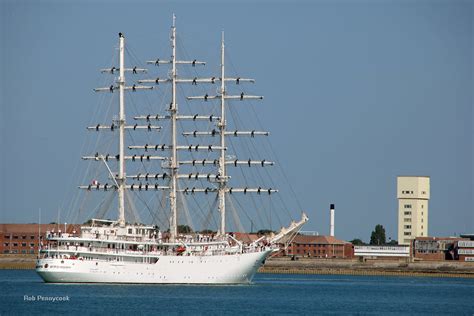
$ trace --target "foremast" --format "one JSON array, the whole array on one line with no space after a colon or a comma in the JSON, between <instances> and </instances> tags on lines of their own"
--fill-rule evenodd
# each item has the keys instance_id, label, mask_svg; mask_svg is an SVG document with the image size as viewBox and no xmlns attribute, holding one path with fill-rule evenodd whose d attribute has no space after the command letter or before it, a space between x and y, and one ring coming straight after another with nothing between
<instances>
[{"instance_id":1,"label":"foremast","mask_svg":"<svg viewBox=\"0 0 474 316\"><path fill-rule=\"evenodd\" d=\"M118 174L116 180L118 188L118 211L119 215L118 222L121 227L125 227L125 192L124 188L125 180L125 164L124 160L125 152L125 141L124 137L125 125L125 102L124 97L125 77L124 54L125 43L125 39L122 33L119 33L119 77L118 79L119 89L119 149Z\"/></svg>"}]
</instances>

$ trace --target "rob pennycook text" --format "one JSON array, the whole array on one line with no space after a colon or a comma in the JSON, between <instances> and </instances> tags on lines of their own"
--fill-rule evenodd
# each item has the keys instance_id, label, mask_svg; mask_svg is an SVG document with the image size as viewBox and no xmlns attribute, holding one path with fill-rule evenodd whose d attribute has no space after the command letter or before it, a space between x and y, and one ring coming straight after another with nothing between
<instances>
[{"instance_id":1,"label":"rob pennycook text","mask_svg":"<svg viewBox=\"0 0 474 316\"><path fill-rule=\"evenodd\" d=\"M27 301L31 302L36 301L55 302L61 302L68 301L70 300L69 296L52 296L32 295L24 295L23 299L25 300L23 301Z\"/></svg>"}]
</instances>

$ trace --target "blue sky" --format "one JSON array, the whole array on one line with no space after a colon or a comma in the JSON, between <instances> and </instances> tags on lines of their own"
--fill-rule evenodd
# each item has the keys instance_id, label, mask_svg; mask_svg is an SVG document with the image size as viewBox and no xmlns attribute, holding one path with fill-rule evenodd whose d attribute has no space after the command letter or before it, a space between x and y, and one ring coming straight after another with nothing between
<instances>
[{"instance_id":1,"label":"blue sky","mask_svg":"<svg viewBox=\"0 0 474 316\"><path fill-rule=\"evenodd\" d=\"M431 195L429 221L429 235L450 235L474 231L473 182L473 80L473 1L386 1L227 1L224 6L217 1L117 1L1 1L0 100L1 137L0 174L2 188L0 192L1 222L37 222L38 207L42 209L44 222L55 220L58 207L68 199L71 170L78 164L82 142L96 97L90 90L99 82L98 69L109 63L118 32L125 32L128 42L141 59L169 54L167 38L173 12L178 16L178 31L187 50L218 67L220 31L225 29L228 52L239 72L257 79L257 85L251 89L264 95L261 122L272 134L271 141L303 207L307 210L312 220L305 229L327 234L329 227L329 203L336 203L336 235L344 239L360 238L368 240L371 230L379 223L386 227L388 236L396 238L397 220L396 175L427 175L431 177Z\"/></svg>"}]
</instances>

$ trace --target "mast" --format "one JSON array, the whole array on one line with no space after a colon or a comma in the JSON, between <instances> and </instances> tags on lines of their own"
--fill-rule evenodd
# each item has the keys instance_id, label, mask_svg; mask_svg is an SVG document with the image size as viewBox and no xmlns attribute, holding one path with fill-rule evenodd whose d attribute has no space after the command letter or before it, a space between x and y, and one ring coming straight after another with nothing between
<instances>
[{"instance_id":1,"label":"mast","mask_svg":"<svg viewBox=\"0 0 474 316\"><path fill-rule=\"evenodd\" d=\"M125 109L124 94L125 88L125 77L124 54L124 50L125 40L123 34L119 32L119 76L118 80L119 88L119 154L119 170L117 178L118 190L118 205L119 217L118 221L120 226L123 227L125 226L125 198L124 194L125 174L125 168L124 157L125 153L124 144Z\"/></svg>"},{"instance_id":2,"label":"mast","mask_svg":"<svg viewBox=\"0 0 474 316\"><path fill-rule=\"evenodd\" d=\"M171 186L169 195L170 199L171 221L170 226L171 240L174 242L178 234L177 229L177 165L177 134L176 130L177 120L176 86L177 73L176 72L176 29L175 22L176 18L173 13L173 19L171 39L172 51L172 100L170 109L171 115L171 138L172 147L171 150L171 166L170 164L171 172Z\"/></svg>"},{"instance_id":3,"label":"mast","mask_svg":"<svg viewBox=\"0 0 474 316\"><path fill-rule=\"evenodd\" d=\"M220 176L220 180L218 194L219 203L218 207L221 217L220 234L224 237L226 233L226 229L225 225L226 223L225 204L225 194L227 182L226 178L225 157L225 130L226 126L225 109L225 75L224 54L225 50L224 37L224 32L222 32L221 45L221 99L221 119L218 126L220 133L220 143L221 147L220 154L219 168L218 172Z\"/></svg>"}]
</instances>

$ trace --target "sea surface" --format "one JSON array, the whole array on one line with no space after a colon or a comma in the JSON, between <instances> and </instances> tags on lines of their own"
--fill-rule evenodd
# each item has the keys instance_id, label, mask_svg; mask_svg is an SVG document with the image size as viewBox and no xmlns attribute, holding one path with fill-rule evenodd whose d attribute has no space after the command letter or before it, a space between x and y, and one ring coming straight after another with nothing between
<instances>
[{"instance_id":1,"label":"sea surface","mask_svg":"<svg viewBox=\"0 0 474 316\"><path fill-rule=\"evenodd\" d=\"M256 274L253 284L236 286L128 285L56 284L45 284L33 270L0 270L0 315L47 315L52 314L75 315L224 315L292 315L348 314L359 315L474 315L474 279L358 276L296 275L274 274Z\"/></svg>"}]
</instances>

